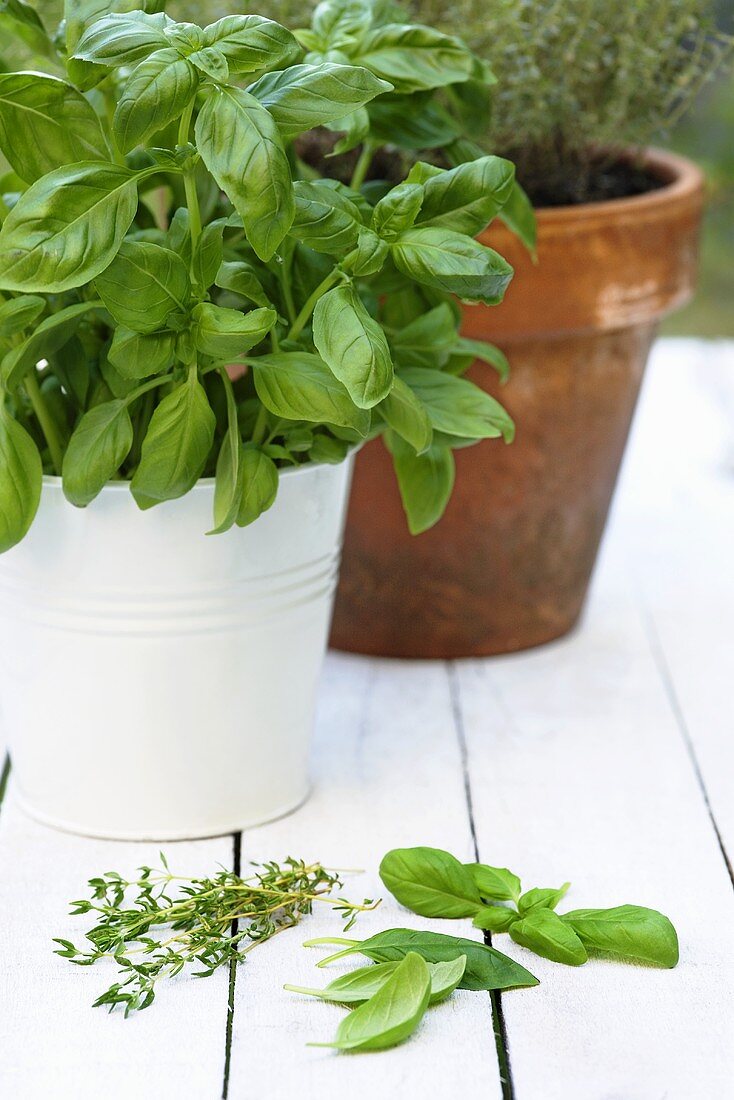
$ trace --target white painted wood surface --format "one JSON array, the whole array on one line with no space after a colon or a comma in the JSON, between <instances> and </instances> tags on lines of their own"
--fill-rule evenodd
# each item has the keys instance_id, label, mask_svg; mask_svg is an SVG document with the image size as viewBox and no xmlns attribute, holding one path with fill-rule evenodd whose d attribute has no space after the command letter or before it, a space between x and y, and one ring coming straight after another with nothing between
<instances>
[{"instance_id":1,"label":"white painted wood surface","mask_svg":"<svg viewBox=\"0 0 734 1100\"><path fill-rule=\"evenodd\" d=\"M650 370L614 516L584 622L571 638L532 653L483 662L403 664L331 655L326 665L316 741L314 796L301 812L242 837L242 861L298 855L366 872L345 877L348 896L378 895L377 863L389 846L431 843L471 859L474 829L481 859L513 866L532 886L574 881L568 907L634 902L660 907L674 919L682 941L681 965L673 972L596 962L577 970L546 963L499 936L497 944L540 976L541 987L502 995L499 1019L487 995L464 992L431 1012L413 1042L383 1055L351 1057L305 1047L305 1041L329 1039L344 1011L282 991L282 983L321 984L351 964L316 970L321 951L300 946L306 937L340 933L339 920L324 911L256 952L237 972L228 1085L229 1100L398 1096L403 1100L437 1100L465 1094L495 1100L724 1100L734 1078L734 893L724 854L734 850L734 641L734 346L677 341L659 344ZM87 877L113 867L125 872L156 857L155 847L82 840L52 832L25 819L12 801L12 778L0 817L0 1095L25 1100L149 1097L213 1100L222 1094L225 1066L228 981L224 972L200 983L178 978L149 1011L129 1020L89 1006L112 979L110 970L74 967L51 954L50 936L79 937L86 922L67 916L68 900L83 895ZM233 838L165 846L179 869L202 873L233 860ZM354 936L394 925L426 925L389 901L358 922ZM493 1028L503 1022L511 1079L503 1084ZM468 932L462 923L433 922L435 929Z\"/></svg>"}]
</instances>

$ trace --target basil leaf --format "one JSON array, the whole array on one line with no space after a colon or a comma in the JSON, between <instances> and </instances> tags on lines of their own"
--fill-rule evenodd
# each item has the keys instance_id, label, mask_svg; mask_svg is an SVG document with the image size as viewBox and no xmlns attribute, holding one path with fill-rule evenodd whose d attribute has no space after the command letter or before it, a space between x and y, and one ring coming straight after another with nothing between
<instances>
[{"instance_id":1,"label":"basil leaf","mask_svg":"<svg viewBox=\"0 0 734 1100\"><path fill-rule=\"evenodd\" d=\"M110 154L97 116L88 101L72 86L55 77L29 72L0 74L0 148L17 175L30 184L56 168L82 161L109 161Z\"/></svg>"},{"instance_id":2,"label":"basil leaf","mask_svg":"<svg viewBox=\"0 0 734 1100\"><path fill-rule=\"evenodd\" d=\"M166 48L155 52L139 64L124 86L114 114L113 129L117 143L122 151L126 152L147 139L181 115L196 93L200 79L197 69L173 48Z\"/></svg>"},{"instance_id":3,"label":"basil leaf","mask_svg":"<svg viewBox=\"0 0 734 1100\"><path fill-rule=\"evenodd\" d=\"M347 115L332 122L326 124L327 129L343 135L335 145L333 151L334 155L341 155L354 149L366 139L370 133L371 126L370 115L366 108L359 108Z\"/></svg>"},{"instance_id":4,"label":"basil leaf","mask_svg":"<svg viewBox=\"0 0 734 1100\"><path fill-rule=\"evenodd\" d=\"M124 241L113 261L95 281L97 292L117 324L144 334L152 333L164 327L169 315L174 312L185 312L190 291L189 275L186 266L177 254L166 248L147 242Z\"/></svg>"},{"instance_id":5,"label":"basil leaf","mask_svg":"<svg viewBox=\"0 0 734 1100\"><path fill-rule=\"evenodd\" d=\"M275 122L269 113L253 96L235 87L211 88L196 122L195 130L198 149L205 164L242 218L248 241L260 259L266 262L271 259L292 225L295 214L295 201L289 165Z\"/></svg>"},{"instance_id":6,"label":"basil leaf","mask_svg":"<svg viewBox=\"0 0 734 1100\"><path fill-rule=\"evenodd\" d=\"M483 230L505 205L514 188L515 168L511 162L495 156L487 156L458 166L433 177L424 183L424 200L420 214L416 220L419 225L439 227L473 237Z\"/></svg>"},{"instance_id":7,"label":"basil leaf","mask_svg":"<svg viewBox=\"0 0 734 1100\"><path fill-rule=\"evenodd\" d=\"M377 142L396 145L402 149L424 150L429 149L440 149L453 141L461 132L460 127L441 104L434 101L431 93L420 92L412 96L396 95L384 95L369 105L368 109L372 136Z\"/></svg>"},{"instance_id":8,"label":"basil leaf","mask_svg":"<svg viewBox=\"0 0 734 1100\"><path fill-rule=\"evenodd\" d=\"M522 966L500 952L478 941L415 929L396 928L383 931L363 941L356 941L347 948L319 963L320 968L335 959L358 953L379 962L400 960L409 952L417 952L429 963L452 961L466 955L465 971L458 987L475 991L527 987L539 984L538 980ZM315 942L308 941L306 947Z\"/></svg>"},{"instance_id":9,"label":"basil leaf","mask_svg":"<svg viewBox=\"0 0 734 1100\"><path fill-rule=\"evenodd\" d=\"M472 239L451 231L432 227L416 227L406 231L392 246L391 251L397 267L404 274L422 284L455 295L464 301L496 304L501 301L514 271L500 255Z\"/></svg>"},{"instance_id":10,"label":"basil leaf","mask_svg":"<svg viewBox=\"0 0 734 1100\"><path fill-rule=\"evenodd\" d=\"M424 26L389 24L367 34L360 45L353 60L392 84L396 91L403 93L442 87L469 79L474 73L476 61L473 55L460 40Z\"/></svg>"},{"instance_id":11,"label":"basil leaf","mask_svg":"<svg viewBox=\"0 0 734 1100\"><path fill-rule=\"evenodd\" d=\"M211 409L205 391L192 370L187 380L165 397L155 409L142 445L141 460L131 482L132 493L141 509L147 509L160 502L182 496L192 488L201 476L212 446L215 427L215 416Z\"/></svg>"},{"instance_id":12,"label":"basil leaf","mask_svg":"<svg viewBox=\"0 0 734 1100\"><path fill-rule=\"evenodd\" d=\"M390 242L394 240L414 223L422 205L424 191L422 185L413 183L404 183L394 188L377 203L373 213L372 228L383 240Z\"/></svg>"},{"instance_id":13,"label":"basil leaf","mask_svg":"<svg viewBox=\"0 0 734 1100\"><path fill-rule=\"evenodd\" d=\"M213 47L208 47L189 54L187 60L201 73L208 76L216 83L226 83L230 78L230 72L227 60L219 50Z\"/></svg>"},{"instance_id":14,"label":"basil leaf","mask_svg":"<svg viewBox=\"0 0 734 1100\"><path fill-rule=\"evenodd\" d=\"M575 966L581 965L588 961L588 954L581 940L571 927L549 908L540 908L531 912L524 918L512 924L509 930L510 937L518 944L550 960Z\"/></svg>"},{"instance_id":15,"label":"basil leaf","mask_svg":"<svg viewBox=\"0 0 734 1100\"><path fill-rule=\"evenodd\" d=\"M426 531L437 523L444 513L452 492L455 478L455 464L451 448L434 442L422 454L416 454L410 446L394 436L390 436L386 441L392 454L394 467L410 533L416 535Z\"/></svg>"},{"instance_id":16,"label":"basil leaf","mask_svg":"<svg viewBox=\"0 0 734 1100\"><path fill-rule=\"evenodd\" d=\"M203 32L203 49L214 47L226 60L229 73L234 75L250 73L265 68L271 68L281 63L292 61L301 51L292 33L276 22L257 15L229 15L206 27Z\"/></svg>"},{"instance_id":17,"label":"basil leaf","mask_svg":"<svg viewBox=\"0 0 734 1100\"><path fill-rule=\"evenodd\" d=\"M339 464L344 461L349 451L349 444L345 441L323 434L316 434L309 450L310 461L316 464Z\"/></svg>"},{"instance_id":18,"label":"basil leaf","mask_svg":"<svg viewBox=\"0 0 734 1100\"><path fill-rule=\"evenodd\" d=\"M422 453L430 446L433 433L427 410L420 400L398 375L395 375L390 393L376 406L386 422L394 432L412 446L417 453Z\"/></svg>"},{"instance_id":19,"label":"basil leaf","mask_svg":"<svg viewBox=\"0 0 734 1100\"><path fill-rule=\"evenodd\" d=\"M417 953L409 952L379 990L341 1021L334 1042L308 1045L332 1047L343 1050L381 1050L390 1048L404 1041L412 1035L419 1025L428 1007L431 985L430 974L425 960Z\"/></svg>"},{"instance_id":20,"label":"basil leaf","mask_svg":"<svg viewBox=\"0 0 734 1100\"><path fill-rule=\"evenodd\" d=\"M83 33L74 50L73 59L107 67L133 64L158 49L167 47L170 43L164 32L175 24L164 13L148 14L142 10L127 13L113 13L95 21Z\"/></svg>"},{"instance_id":21,"label":"basil leaf","mask_svg":"<svg viewBox=\"0 0 734 1100\"><path fill-rule=\"evenodd\" d=\"M42 20L34 8L23 0L3 0L0 4L0 31L14 36L21 41L35 53L54 58L56 53L53 44L46 32Z\"/></svg>"},{"instance_id":22,"label":"basil leaf","mask_svg":"<svg viewBox=\"0 0 734 1100\"><path fill-rule=\"evenodd\" d=\"M55 293L78 287L97 276L111 263L136 213L138 201L137 174L122 166L88 162L56 169L35 182L21 197L6 219L0 231L0 286L5 289L39 291Z\"/></svg>"},{"instance_id":23,"label":"basil leaf","mask_svg":"<svg viewBox=\"0 0 734 1100\"><path fill-rule=\"evenodd\" d=\"M214 501L214 527L208 534L219 534L231 528L235 523L239 512L244 490L244 468L241 460L244 449L239 434L233 432L230 427L226 433L219 454L216 469Z\"/></svg>"},{"instance_id":24,"label":"basil leaf","mask_svg":"<svg viewBox=\"0 0 734 1100\"><path fill-rule=\"evenodd\" d=\"M493 900L500 900L517 901L521 893L521 879L507 868L500 868L480 863L466 864L467 869L471 872L481 896Z\"/></svg>"},{"instance_id":25,"label":"basil leaf","mask_svg":"<svg viewBox=\"0 0 734 1100\"><path fill-rule=\"evenodd\" d=\"M385 886L401 904L412 911L424 916L452 919L473 916L481 906L481 899L471 873L453 856L447 852L429 847L416 847L405 849L395 849L387 853L381 862L379 872Z\"/></svg>"},{"instance_id":26,"label":"basil leaf","mask_svg":"<svg viewBox=\"0 0 734 1100\"><path fill-rule=\"evenodd\" d=\"M322 0L315 9L312 20L313 31L324 45L336 46L349 41L352 36L360 37L371 25L375 14L370 0Z\"/></svg>"},{"instance_id":27,"label":"basil leaf","mask_svg":"<svg viewBox=\"0 0 734 1100\"><path fill-rule=\"evenodd\" d=\"M448 303L443 303L433 309L421 315L396 333L392 339L394 354L401 366L412 366L432 368L443 365L448 356L448 352L456 347L458 340L454 315Z\"/></svg>"},{"instance_id":28,"label":"basil leaf","mask_svg":"<svg viewBox=\"0 0 734 1100\"><path fill-rule=\"evenodd\" d=\"M43 471L41 458L35 443L23 427L11 415L3 405L0 409L0 553L4 553L24 538L34 520L40 500Z\"/></svg>"},{"instance_id":29,"label":"basil leaf","mask_svg":"<svg viewBox=\"0 0 734 1100\"><path fill-rule=\"evenodd\" d=\"M530 200L520 184L516 181L511 192L500 213L501 220L514 232L529 251L534 255L537 242L537 224L535 214Z\"/></svg>"},{"instance_id":30,"label":"basil leaf","mask_svg":"<svg viewBox=\"0 0 734 1100\"><path fill-rule=\"evenodd\" d=\"M251 443L245 446L240 458L240 463L242 471L243 489L236 521L238 527L244 527L253 522L273 505L278 491L279 477L277 468L270 458L258 447Z\"/></svg>"},{"instance_id":31,"label":"basil leaf","mask_svg":"<svg viewBox=\"0 0 734 1100\"><path fill-rule=\"evenodd\" d=\"M514 425L508 414L496 400L469 381L440 371L414 367L401 369L401 377L425 406L434 429L455 436L478 439L503 437L509 443L514 436Z\"/></svg>"},{"instance_id":32,"label":"basil leaf","mask_svg":"<svg viewBox=\"0 0 734 1100\"><path fill-rule=\"evenodd\" d=\"M240 296L262 307L269 307L270 303L261 283L250 266L244 262L234 261L222 263L215 277L215 282L217 286Z\"/></svg>"},{"instance_id":33,"label":"basil leaf","mask_svg":"<svg viewBox=\"0 0 734 1100\"><path fill-rule=\"evenodd\" d=\"M358 232L357 248L347 256L343 264L344 270L358 277L367 277L379 273L382 269L389 255L389 247L387 243L380 239L374 231L363 226Z\"/></svg>"},{"instance_id":34,"label":"basil leaf","mask_svg":"<svg viewBox=\"0 0 734 1100\"><path fill-rule=\"evenodd\" d=\"M225 360L241 358L252 348L261 342L276 322L277 316L275 310L268 308L260 308L247 313L207 303L199 303L192 312L195 344L198 350L219 360Z\"/></svg>"},{"instance_id":35,"label":"basil leaf","mask_svg":"<svg viewBox=\"0 0 734 1100\"><path fill-rule=\"evenodd\" d=\"M296 210L291 235L318 252L335 255L343 255L357 244L361 223L359 210L349 199L322 181L309 182L299 181L294 184Z\"/></svg>"},{"instance_id":36,"label":"basil leaf","mask_svg":"<svg viewBox=\"0 0 734 1100\"><path fill-rule=\"evenodd\" d=\"M366 966L343 975L333 981L323 989L316 989L285 985L286 990L312 996L327 1002L350 1005L363 1003L380 990L394 973L401 962L395 961ZM432 1005L446 999L458 986L463 976L466 965L466 956L461 956L450 962L428 963L431 986L429 1004Z\"/></svg>"},{"instance_id":37,"label":"basil leaf","mask_svg":"<svg viewBox=\"0 0 734 1100\"><path fill-rule=\"evenodd\" d=\"M88 505L114 476L128 455L133 444L133 427L125 400L115 400L97 406L84 414L73 432L64 457L62 469L63 489L66 498L74 505L81 507Z\"/></svg>"},{"instance_id":38,"label":"basil leaf","mask_svg":"<svg viewBox=\"0 0 734 1100\"><path fill-rule=\"evenodd\" d=\"M147 13L156 13L165 6L165 0L64 0L63 9L67 53L71 55L84 30L90 25L103 17L112 13L121 13L141 10Z\"/></svg>"},{"instance_id":39,"label":"basil leaf","mask_svg":"<svg viewBox=\"0 0 734 1100\"><path fill-rule=\"evenodd\" d=\"M305 420L312 423L319 422L354 428L364 437L369 430L370 422L369 412L356 407L346 389L319 356L303 352L286 352L252 359L256 392L264 405L277 416L291 420Z\"/></svg>"},{"instance_id":40,"label":"basil leaf","mask_svg":"<svg viewBox=\"0 0 734 1100\"><path fill-rule=\"evenodd\" d=\"M313 339L319 353L336 377L343 383L354 403L360 408L369 409L382 400L390 391L393 380L393 366L387 341L381 326L369 314L353 286L349 285L334 288L318 300L313 317Z\"/></svg>"},{"instance_id":41,"label":"basil leaf","mask_svg":"<svg viewBox=\"0 0 734 1100\"><path fill-rule=\"evenodd\" d=\"M202 292L206 292L214 282L222 264L224 223L220 220L205 226L201 234L193 259L193 276L196 283Z\"/></svg>"},{"instance_id":42,"label":"basil leaf","mask_svg":"<svg viewBox=\"0 0 734 1100\"><path fill-rule=\"evenodd\" d=\"M391 86L364 68L325 62L320 65L297 65L286 70L267 73L247 89L272 115L282 136L287 139L319 126L340 120L384 92L389 91Z\"/></svg>"},{"instance_id":43,"label":"basil leaf","mask_svg":"<svg viewBox=\"0 0 734 1100\"><path fill-rule=\"evenodd\" d=\"M505 382L509 376L510 366L508 359L501 350L491 344L484 342L461 337L456 343L454 349L455 353L460 356L471 356L472 361L479 360L493 367L497 372L501 381Z\"/></svg>"},{"instance_id":44,"label":"basil leaf","mask_svg":"<svg viewBox=\"0 0 734 1100\"><path fill-rule=\"evenodd\" d=\"M83 317L88 313L99 308L99 303L86 302L70 306L44 319L22 343L7 354L0 365L0 377L5 388L11 391L17 387L26 372L34 368L42 358L47 357L55 352L71 339Z\"/></svg>"},{"instance_id":45,"label":"basil leaf","mask_svg":"<svg viewBox=\"0 0 734 1100\"><path fill-rule=\"evenodd\" d=\"M31 295L23 295L0 304L0 339L7 340L21 332L34 323L43 312L46 306L46 302L43 298Z\"/></svg>"},{"instance_id":46,"label":"basil leaf","mask_svg":"<svg viewBox=\"0 0 734 1100\"><path fill-rule=\"evenodd\" d=\"M668 918L658 911L633 905L625 905L608 909L582 909L563 914L560 918L573 929L587 948L633 961L658 965L670 968L675 967L679 958L678 938L674 927Z\"/></svg>"},{"instance_id":47,"label":"basil leaf","mask_svg":"<svg viewBox=\"0 0 734 1100\"><path fill-rule=\"evenodd\" d=\"M172 366L175 355L175 335L170 332L143 334L119 326L115 331L112 342L108 350L108 358L122 377L127 380L140 380L163 373Z\"/></svg>"},{"instance_id":48,"label":"basil leaf","mask_svg":"<svg viewBox=\"0 0 734 1100\"><path fill-rule=\"evenodd\" d=\"M569 881L559 889L541 888L534 888L524 893L518 900L518 910L524 914L542 908L554 910L566 894L571 885Z\"/></svg>"},{"instance_id":49,"label":"basil leaf","mask_svg":"<svg viewBox=\"0 0 734 1100\"><path fill-rule=\"evenodd\" d=\"M519 914L512 909L496 905L484 905L472 921L474 927L484 930L497 933L507 932L514 923L520 919Z\"/></svg>"}]
</instances>

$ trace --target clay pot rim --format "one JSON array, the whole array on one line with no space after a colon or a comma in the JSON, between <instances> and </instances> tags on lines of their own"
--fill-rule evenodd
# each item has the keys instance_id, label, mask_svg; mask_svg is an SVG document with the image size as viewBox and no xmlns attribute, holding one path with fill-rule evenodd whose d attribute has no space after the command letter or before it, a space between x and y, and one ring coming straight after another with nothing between
<instances>
[{"instance_id":1,"label":"clay pot rim","mask_svg":"<svg viewBox=\"0 0 734 1100\"><path fill-rule=\"evenodd\" d=\"M654 147L647 147L640 149L629 147L620 153L619 160L638 163L654 177L664 181L664 185L648 192L621 198L558 206L536 208L536 217L544 229L556 226L566 228L570 223L604 221L618 214L635 216L640 213L681 200L687 201L696 196L703 194L705 178L701 169L691 159Z\"/></svg>"}]
</instances>

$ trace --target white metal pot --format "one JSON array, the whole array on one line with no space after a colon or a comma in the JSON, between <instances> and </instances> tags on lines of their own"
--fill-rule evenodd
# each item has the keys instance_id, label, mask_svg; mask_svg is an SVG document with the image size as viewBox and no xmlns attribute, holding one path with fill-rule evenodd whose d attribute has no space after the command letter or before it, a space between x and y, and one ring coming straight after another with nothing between
<instances>
[{"instance_id":1,"label":"white metal pot","mask_svg":"<svg viewBox=\"0 0 734 1100\"><path fill-rule=\"evenodd\" d=\"M213 481L201 481L188 496L140 513L125 483L109 484L86 510L75 509L64 499L59 478L45 478L39 513L26 540L0 558L0 717L10 747L17 795L29 815L58 828L107 838L170 839L207 836L238 830L279 816L297 807L308 794L308 759L318 677L326 645L352 466L352 457L340 465L309 465L282 472L276 504L253 525L214 536L204 534L212 525Z\"/></svg>"}]
</instances>

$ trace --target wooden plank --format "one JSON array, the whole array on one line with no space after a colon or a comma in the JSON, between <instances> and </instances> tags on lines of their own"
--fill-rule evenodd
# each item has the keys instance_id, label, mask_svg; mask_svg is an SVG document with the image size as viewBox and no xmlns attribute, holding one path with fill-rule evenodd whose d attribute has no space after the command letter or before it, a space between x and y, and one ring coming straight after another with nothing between
<instances>
[{"instance_id":1,"label":"wooden plank","mask_svg":"<svg viewBox=\"0 0 734 1100\"><path fill-rule=\"evenodd\" d=\"M244 838L243 858L275 858L290 854L339 867L362 867L367 873L347 876L344 893L351 897L384 896L376 871L381 856L392 847L423 843L452 847L461 857L473 858L460 755L452 721L447 680L442 665L372 662L332 654L328 661L317 740L316 787L311 801L296 816L254 831ZM374 1057L355 1057L306 1047L305 1042L330 1040L345 1010L282 991L283 984L324 985L340 972L368 961L360 958L320 970L314 966L324 952L301 947L304 938L340 933L340 920L322 907L308 922L254 953L238 973L229 1100L239 1100L265 1094L277 1078L279 1095L327 1098L399 1096L404 1100L441 1100L461 1094L499 1100L500 1086L489 995L459 991L450 1001L431 1010L419 1032L408 1044ZM360 918L351 935L361 938L392 926L432 927L446 931L445 922L430 922L408 913L386 898L379 910ZM451 926L472 935L466 921Z\"/></svg>"},{"instance_id":2,"label":"wooden plank","mask_svg":"<svg viewBox=\"0 0 734 1100\"><path fill-rule=\"evenodd\" d=\"M485 663L471 662L457 666L458 695L466 739L480 857L488 862L508 865L522 875L527 886L555 886L570 878L575 885L563 908L635 903L659 908L673 919L681 938L682 958L676 971L663 971L594 960L578 970L538 960L502 936L497 945L533 967L543 984L524 998L503 998L515 1097L548 1100L650 1100L653 1096L674 1100L727 1095L734 1072L734 898L703 798L652 655L643 622L618 560L611 556L603 563L585 623L573 637L535 652Z\"/></svg>"},{"instance_id":3,"label":"wooden plank","mask_svg":"<svg viewBox=\"0 0 734 1100\"><path fill-rule=\"evenodd\" d=\"M678 723L696 765L730 864L734 861L734 706L730 689L734 664L734 439L734 342L664 341L656 349L621 490L615 525L626 532L618 550L627 570L635 578L640 599L646 611L646 629Z\"/></svg>"},{"instance_id":4,"label":"wooden plank","mask_svg":"<svg viewBox=\"0 0 734 1100\"><path fill-rule=\"evenodd\" d=\"M72 1095L79 1100L127 1100L131 1097L191 1097L214 1100L221 1095L224 1065L228 975L223 971L202 982L181 976L160 992L151 1008L126 1020L121 1013L91 1008L92 1000L115 980L115 966L76 967L53 954L52 936L81 941L89 919L67 916L70 899L86 896L86 879L111 868L131 875L139 864L156 862L159 846L90 840L59 833L31 821L13 804L11 789L0 816L0 909L2 929L0 940L0 1003L1 1023L0 1096L32 1099ZM219 864L232 865L232 837L203 842L165 845L172 871L207 875Z\"/></svg>"}]
</instances>

